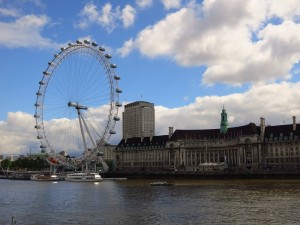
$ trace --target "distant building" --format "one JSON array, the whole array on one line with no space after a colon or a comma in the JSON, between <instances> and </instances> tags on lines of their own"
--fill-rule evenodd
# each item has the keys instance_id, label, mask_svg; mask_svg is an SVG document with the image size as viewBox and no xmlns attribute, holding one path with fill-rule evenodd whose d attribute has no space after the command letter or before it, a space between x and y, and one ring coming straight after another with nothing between
<instances>
[{"instance_id":1,"label":"distant building","mask_svg":"<svg viewBox=\"0 0 300 225\"><path fill-rule=\"evenodd\" d=\"M106 160L114 160L115 158L115 151L114 151L116 147L116 145L108 145L108 144L104 146L103 147L100 151L102 150L103 154L102 159L103 157L104 162Z\"/></svg>"},{"instance_id":2,"label":"distant building","mask_svg":"<svg viewBox=\"0 0 300 225\"><path fill-rule=\"evenodd\" d=\"M126 139L122 139L116 148L116 154L115 169L122 171L158 171L169 170L170 166L169 157L170 159L169 149L166 148L166 144L168 140L168 135L161 136L157 136L141 138L138 137Z\"/></svg>"},{"instance_id":3,"label":"distant building","mask_svg":"<svg viewBox=\"0 0 300 225\"><path fill-rule=\"evenodd\" d=\"M11 161L15 161L21 157L18 155L11 155L7 158Z\"/></svg>"},{"instance_id":4,"label":"distant building","mask_svg":"<svg viewBox=\"0 0 300 225\"><path fill-rule=\"evenodd\" d=\"M36 160L37 158L44 159L44 160L48 158L49 155L46 153L40 152L42 153L36 152L38 153L31 153L27 154L27 158Z\"/></svg>"},{"instance_id":5,"label":"distant building","mask_svg":"<svg viewBox=\"0 0 300 225\"><path fill-rule=\"evenodd\" d=\"M272 126L265 126L265 119L261 117L261 123L260 127L261 131L261 157L260 161L263 168L269 171L273 171L277 172L284 171L298 171L300 174L300 124L296 124L296 118L297 117L293 116L293 123L284 125Z\"/></svg>"},{"instance_id":6,"label":"distant building","mask_svg":"<svg viewBox=\"0 0 300 225\"><path fill-rule=\"evenodd\" d=\"M123 114L123 139L138 137L149 137L154 136L155 128L155 113L154 104L152 103L141 101L135 101L137 102L130 103L126 105Z\"/></svg>"},{"instance_id":7,"label":"distant building","mask_svg":"<svg viewBox=\"0 0 300 225\"><path fill-rule=\"evenodd\" d=\"M143 137L123 138L116 148L116 169L123 171L151 171L155 172L174 171L185 173L213 174L232 173L236 174L249 173L255 174L260 173L283 173L287 174L292 173L300 173L300 124L296 124L296 119L294 116L292 124L272 126L265 126L265 119L261 118L259 127L252 123L236 127L227 127L227 114L224 107L221 114L221 124L220 129L188 130L176 130L173 134L173 128L169 127L169 135L156 136L144 138Z\"/></svg>"}]
</instances>

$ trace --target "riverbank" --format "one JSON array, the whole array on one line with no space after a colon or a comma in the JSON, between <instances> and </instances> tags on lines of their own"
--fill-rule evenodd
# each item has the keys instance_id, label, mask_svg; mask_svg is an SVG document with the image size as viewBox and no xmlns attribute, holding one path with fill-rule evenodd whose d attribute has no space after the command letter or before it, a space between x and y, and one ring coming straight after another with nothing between
<instances>
[{"instance_id":1,"label":"riverbank","mask_svg":"<svg viewBox=\"0 0 300 225\"><path fill-rule=\"evenodd\" d=\"M106 174L101 173L101 177L104 179L125 179L123 178L132 179L189 179L300 179L300 173L296 174L238 174L210 174L188 173L180 173L176 172L170 173L162 173L140 172L112 172L104 173ZM26 180L30 180L30 176L31 174L19 172L5 176L4 175L0 176L0 179L5 179Z\"/></svg>"},{"instance_id":2,"label":"riverbank","mask_svg":"<svg viewBox=\"0 0 300 225\"><path fill-rule=\"evenodd\" d=\"M296 174L209 174L187 173L134 173L112 172L108 172L110 173L102 174L100 175L104 178L125 178L125 177L129 179L300 179L300 173Z\"/></svg>"}]
</instances>

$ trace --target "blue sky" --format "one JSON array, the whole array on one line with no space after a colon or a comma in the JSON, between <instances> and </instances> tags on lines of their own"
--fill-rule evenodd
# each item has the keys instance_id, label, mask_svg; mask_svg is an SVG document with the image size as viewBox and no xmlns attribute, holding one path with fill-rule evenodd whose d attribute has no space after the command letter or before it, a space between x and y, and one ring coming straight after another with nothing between
<instances>
[{"instance_id":1,"label":"blue sky","mask_svg":"<svg viewBox=\"0 0 300 225\"><path fill-rule=\"evenodd\" d=\"M26 152L29 147L36 148L33 114L38 83L47 64L60 49L69 42L86 39L92 40L104 46L113 57L112 61L118 65L118 74L123 78L119 84L123 91L120 100L125 103L141 100L152 102L156 105L156 134L166 134L168 126L172 126L176 129L202 129L219 127L221 108L225 105L231 126L238 126L253 122L258 123L261 116L266 118L268 124L280 124L299 114L299 86L300 30L299 18L300 14L300 3L296 0L279 1L263 0L208 0L204 1L188 0L134 0L130 1L36 0L0 0L0 52L1 56L0 89L0 154ZM111 140L116 143L121 138L121 127L117 126L119 133Z\"/></svg>"}]
</instances>

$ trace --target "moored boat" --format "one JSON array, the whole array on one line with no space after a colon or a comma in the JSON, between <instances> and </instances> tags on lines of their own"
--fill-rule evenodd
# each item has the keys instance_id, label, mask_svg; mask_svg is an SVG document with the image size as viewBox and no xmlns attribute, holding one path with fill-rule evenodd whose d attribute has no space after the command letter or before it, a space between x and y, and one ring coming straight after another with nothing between
<instances>
[{"instance_id":1,"label":"moored boat","mask_svg":"<svg viewBox=\"0 0 300 225\"><path fill-rule=\"evenodd\" d=\"M55 174L51 175L37 174L33 174L32 176L31 174L30 180L37 181L55 181L59 180L59 177L56 175Z\"/></svg>"},{"instance_id":2,"label":"moored boat","mask_svg":"<svg viewBox=\"0 0 300 225\"><path fill-rule=\"evenodd\" d=\"M84 182L98 182L102 181L102 177L97 173L70 173L72 174L67 174L65 180L67 181Z\"/></svg>"},{"instance_id":3,"label":"moored boat","mask_svg":"<svg viewBox=\"0 0 300 225\"><path fill-rule=\"evenodd\" d=\"M170 186L175 185L171 182L169 181L159 181L157 182L153 182L149 184L152 186Z\"/></svg>"}]
</instances>

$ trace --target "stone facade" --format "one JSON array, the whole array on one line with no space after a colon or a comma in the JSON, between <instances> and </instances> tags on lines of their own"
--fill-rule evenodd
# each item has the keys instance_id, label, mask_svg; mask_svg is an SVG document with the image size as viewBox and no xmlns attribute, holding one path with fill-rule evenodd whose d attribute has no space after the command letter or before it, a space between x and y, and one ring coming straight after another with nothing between
<instances>
[{"instance_id":1,"label":"stone facade","mask_svg":"<svg viewBox=\"0 0 300 225\"><path fill-rule=\"evenodd\" d=\"M294 120L293 124L274 126L265 126L263 117L260 126L257 126L253 123L238 127L228 128L226 133L221 133L219 129L193 130L177 130L169 135L123 139L116 148L116 169L122 171L150 171L154 172L175 171L186 173L232 173L236 174L247 173L300 173L300 127Z\"/></svg>"}]
</instances>

